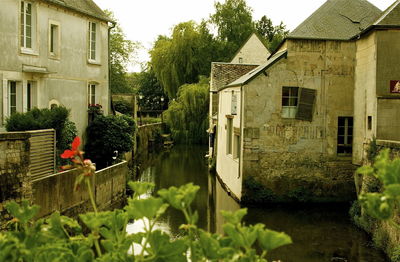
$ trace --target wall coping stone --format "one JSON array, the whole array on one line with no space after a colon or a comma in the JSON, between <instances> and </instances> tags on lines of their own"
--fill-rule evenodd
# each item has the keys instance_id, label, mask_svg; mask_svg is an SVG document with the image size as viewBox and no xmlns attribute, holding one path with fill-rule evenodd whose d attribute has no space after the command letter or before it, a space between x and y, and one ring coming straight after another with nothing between
<instances>
[{"instance_id":1,"label":"wall coping stone","mask_svg":"<svg viewBox=\"0 0 400 262\"><path fill-rule=\"evenodd\" d=\"M400 141L388 140L376 140L376 144L380 146L382 146L390 148L400 148Z\"/></svg>"}]
</instances>

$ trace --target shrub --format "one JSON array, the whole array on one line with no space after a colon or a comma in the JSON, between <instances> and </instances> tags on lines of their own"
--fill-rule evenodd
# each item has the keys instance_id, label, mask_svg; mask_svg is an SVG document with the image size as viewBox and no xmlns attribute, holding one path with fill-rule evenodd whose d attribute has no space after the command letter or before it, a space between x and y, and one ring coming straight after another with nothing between
<instances>
[{"instance_id":1,"label":"shrub","mask_svg":"<svg viewBox=\"0 0 400 262\"><path fill-rule=\"evenodd\" d=\"M57 141L57 148L62 150L68 147L69 141L66 145L64 136L63 131L67 121L68 121L69 111L67 108L61 106L50 109L41 109L35 108L28 112L24 113L15 113L10 116L6 121L6 131L24 131L44 129L55 129L56 133ZM62 143L66 147L60 148Z\"/></svg>"},{"instance_id":2,"label":"shrub","mask_svg":"<svg viewBox=\"0 0 400 262\"><path fill-rule=\"evenodd\" d=\"M124 100L119 100L121 101L115 101L113 102L114 108L116 111L122 113L122 114L132 116L133 114L133 105L130 103Z\"/></svg>"},{"instance_id":3,"label":"shrub","mask_svg":"<svg viewBox=\"0 0 400 262\"><path fill-rule=\"evenodd\" d=\"M105 116L99 115L93 120L87 128L87 142L85 146L85 150L87 157L91 159L96 163L98 168L103 168L112 164L114 159L115 151L118 151L118 156L133 149L133 136L136 126L133 120L128 120L128 118L120 116Z\"/></svg>"},{"instance_id":4,"label":"shrub","mask_svg":"<svg viewBox=\"0 0 400 262\"><path fill-rule=\"evenodd\" d=\"M64 160L59 157L62 152L66 149L70 147L70 145L74 139L78 134L78 132L75 123L69 120L68 119L65 123L64 129L61 131L61 135L59 139L57 150L57 165L64 165L68 162Z\"/></svg>"}]
</instances>

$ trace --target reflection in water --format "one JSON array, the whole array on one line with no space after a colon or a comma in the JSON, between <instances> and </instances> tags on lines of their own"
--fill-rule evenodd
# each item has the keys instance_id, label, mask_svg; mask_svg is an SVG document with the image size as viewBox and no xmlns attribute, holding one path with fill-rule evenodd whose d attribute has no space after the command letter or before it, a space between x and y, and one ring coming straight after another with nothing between
<instances>
[{"instance_id":1,"label":"reflection in water","mask_svg":"<svg viewBox=\"0 0 400 262\"><path fill-rule=\"evenodd\" d=\"M270 261L279 259L285 262L327 262L336 261L367 262L383 262L387 261L382 253L372 248L366 234L352 225L348 218L348 207L319 207L270 206L259 208L248 207L248 214L245 218L246 224L264 223L270 229L286 232L292 237L294 244L272 251L269 257ZM214 232L222 233L223 218L219 210L235 211L241 207L232 198L228 196L216 178L208 174L207 163L205 156L207 148L202 146L175 146L170 150L148 155L150 160L141 170L139 180L156 183L155 192L162 188L167 188L171 186L179 186L191 182L201 187L192 208L199 211L199 227ZM179 225L185 222L182 213L169 209L158 226L179 237ZM140 225L131 225L131 230L139 230Z\"/></svg>"}]
</instances>

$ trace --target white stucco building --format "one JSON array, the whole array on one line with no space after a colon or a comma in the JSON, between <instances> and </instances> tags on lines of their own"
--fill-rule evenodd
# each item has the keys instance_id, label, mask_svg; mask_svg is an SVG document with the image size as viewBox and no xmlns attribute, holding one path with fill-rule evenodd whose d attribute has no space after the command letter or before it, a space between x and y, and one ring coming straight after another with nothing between
<instances>
[{"instance_id":1,"label":"white stucco building","mask_svg":"<svg viewBox=\"0 0 400 262\"><path fill-rule=\"evenodd\" d=\"M70 118L77 126L79 134L82 135L87 125L88 119L87 109L89 104L101 104L106 115L108 111L109 98L108 77L108 40L110 20L100 8L91 0L2 0L0 11L0 51L1 55L0 64L0 128L4 130L5 120L14 112L26 112L35 107L40 108L49 108L55 105L62 105L71 110Z\"/></svg>"}]
</instances>

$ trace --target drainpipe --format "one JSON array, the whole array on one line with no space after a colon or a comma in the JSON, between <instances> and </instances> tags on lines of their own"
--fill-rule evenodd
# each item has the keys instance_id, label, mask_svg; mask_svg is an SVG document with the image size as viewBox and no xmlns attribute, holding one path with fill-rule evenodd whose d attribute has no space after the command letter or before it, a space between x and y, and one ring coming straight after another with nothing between
<instances>
[{"instance_id":1,"label":"drainpipe","mask_svg":"<svg viewBox=\"0 0 400 262\"><path fill-rule=\"evenodd\" d=\"M115 113L112 105L111 84L111 59L110 44L110 40L111 30L116 27L116 22L112 21L110 22L111 26L108 27L108 93L109 115L111 111L114 115Z\"/></svg>"}]
</instances>

